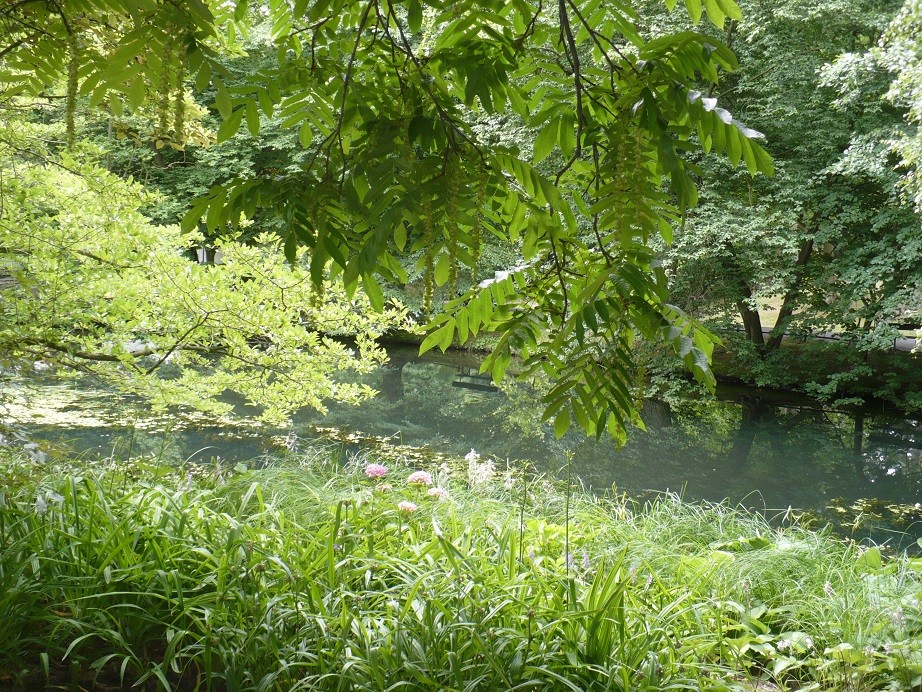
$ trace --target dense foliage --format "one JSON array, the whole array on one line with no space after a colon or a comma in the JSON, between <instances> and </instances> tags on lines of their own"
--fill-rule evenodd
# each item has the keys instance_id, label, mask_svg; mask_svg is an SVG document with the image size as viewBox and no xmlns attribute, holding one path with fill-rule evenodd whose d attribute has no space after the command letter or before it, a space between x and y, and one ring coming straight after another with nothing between
<instances>
[{"instance_id":1,"label":"dense foliage","mask_svg":"<svg viewBox=\"0 0 922 692\"><path fill-rule=\"evenodd\" d=\"M97 375L151 401L156 407L183 406L214 414L229 412L232 403L224 395L232 391L259 409L266 420L279 421L303 406L324 410L326 400L358 402L374 393L368 386L346 383L334 377L345 370L367 372L387 358L375 340L387 330L413 327L404 309L391 305L380 312L373 311L364 296L347 297L338 285L314 286L305 268L286 264L275 238L263 235L248 244L227 240L220 243L221 264L191 262L187 254L203 241L195 234L181 234L177 226L154 226L137 208L156 202L137 185L121 179L80 157L43 155L40 142L47 130L21 122L0 126L0 176L5 204L0 207L0 241L5 277L0 289L3 307L0 323L0 352L7 367L54 363ZM18 154L29 146L29 156Z\"/></svg>"},{"instance_id":2,"label":"dense foliage","mask_svg":"<svg viewBox=\"0 0 922 692\"><path fill-rule=\"evenodd\" d=\"M550 7L540 2L327 2L269 3L267 11L275 60L230 87L230 72L217 56L239 49L238 35L252 24L246 3L140 4L106 0L93 3L16 3L1 12L8 36L0 51L6 94L42 95L59 80L66 82L68 140L74 140L76 99L82 95L118 116L126 109L156 111L155 147L183 146L187 135L187 82L214 89L214 105L224 120L216 139L226 140L244 124L254 137L260 134L263 116L280 115L284 126L296 128L305 153L295 169L268 168L215 187L184 216L189 230L203 217L210 234L262 213L278 220L288 260L296 259L297 246L308 246L311 277L320 286L332 265L350 296L360 283L374 306L384 304L377 276L400 280L405 276L396 256L408 249L423 250L425 304L437 283L456 287L460 265L477 266L484 233L521 245L523 262L489 285L468 290L433 321L434 332L423 348L444 347L487 329L502 333L489 364L499 380L515 351L527 357L527 368L543 370L557 385L547 393L547 413L561 434L574 418L588 432L622 434L635 413L630 344L637 334L670 342L697 376L707 381L711 338L667 303L666 277L653 260L652 238L670 238L672 225L698 198L688 155L695 141L754 172L772 170L769 158L753 138L759 137L694 87L736 67L735 57L718 39L691 30L647 40L635 30L636 15L630 5L564 0ZM494 121L505 118L535 132L533 148L524 151L491 137ZM717 25L741 16L735 1L686 2L696 23L704 11ZM550 170L537 166L553 154Z\"/></svg>"},{"instance_id":3,"label":"dense foliage","mask_svg":"<svg viewBox=\"0 0 922 692\"><path fill-rule=\"evenodd\" d=\"M918 215L901 198L891 145L905 128L902 104L896 108L883 101L893 74L877 52L877 44L897 6L892 2L841 3L836 0L808 4L791 0L782 3L744 5L744 20L735 26L730 40L744 67L716 93L739 109L746 121L765 132L778 172L773 179L746 180L716 162L705 167L704 198L670 251L676 272L676 299L693 306L699 315L742 322L749 340L770 350L779 348L783 334L838 332L864 350L889 348L900 324L917 322L922 283L918 270L922 257ZM769 303L776 310L776 324L762 322Z\"/></svg>"},{"instance_id":4,"label":"dense foliage","mask_svg":"<svg viewBox=\"0 0 922 692\"><path fill-rule=\"evenodd\" d=\"M796 527L775 530L760 517L718 506L694 507L667 497L639 510L613 500L601 502L542 480L501 473L490 460L476 457L427 472L355 461L344 470L333 470L323 453L315 453L298 461L278 462L257 471L162 467L136 463L92 471L78 465L41 470L6 457L0 507L0 612L7 627L0 657L0 680L30 687L50 683L122 685L153 681L165 689L193 685L225 689L385 689L394 684L457 689L746 690L760 678L788 689L911 689L921 681L919 560L893 559Z\"/></svg>"}]
</instances>

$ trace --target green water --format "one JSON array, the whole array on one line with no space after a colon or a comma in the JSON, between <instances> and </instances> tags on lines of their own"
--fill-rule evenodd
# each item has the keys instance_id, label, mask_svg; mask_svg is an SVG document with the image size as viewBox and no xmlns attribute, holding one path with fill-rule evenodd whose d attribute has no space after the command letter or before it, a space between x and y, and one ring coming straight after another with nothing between
<instances>
[{"instance_id":1,"label":"green water","mask_svg":"<svg viewBox=\"0 0 922 692\"><path fill-rule=\"evenodd\" d=\"M216 425L206 420L178 426L176 417L153 419L125 414L126 405L101 392L57 387L38 387L31 396L33 402L57 400L55 406L33 407L23 423L37 436L68 444L79 454L123 455L141 453L169 460L247 460L278 448L286 434L289 443L317 436L316 426L333 427L463 456L472 449L501 461L527 459L542 472L557 473L572 459L572 473L595 491L613 487L636 496L649 491L674 491L691 500L724 500L770 511L822 508L838 497L845 505L862 498L909 505L922 502L922 421L907 418L830 412L804 401L769 400L750 390L720 390L716 401L691 403L673 408L651 401L644 410L647 432L634 431L625 447L617 450L607 438L596 444L573 431L559 441L537 418L540 408L535 393L524 388L508 393L469 388L479 384L461 376L461 366L476 364L463 354L439 358L437 362L415 358L413 350L394 349L391 364L365 380L381 392L377 398L359 407L333 405L325 417L312 412L297 415L292 431L260 429L245 425ZM359 442L347 446L347 453L360 450ZM903 522L912 530L913 516Z\"/></svg>"}]
</instances>

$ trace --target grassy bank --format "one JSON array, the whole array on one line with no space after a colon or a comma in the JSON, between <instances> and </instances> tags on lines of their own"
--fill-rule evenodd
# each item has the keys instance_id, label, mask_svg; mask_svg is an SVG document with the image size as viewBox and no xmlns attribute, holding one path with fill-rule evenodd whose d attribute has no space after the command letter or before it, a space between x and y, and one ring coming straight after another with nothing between
<instances>
[{"instance_id":1,"label":"grassy bank","mask_svg":"<svg viewBox=\"0 0 922 692\"><path fill-rule=\"evenodd\" d=\"M722 506L690 505L668 496L641 508L616 498L601 500L557 483L496 469L484 459L443 463L427 477L392 459L385 474L362 458L340 469L322 450L252 470L193 467L170 470L145 463L36 466L34 462L7 455L0 466L0 619L5 628L0 655L0 688L36 689L48 684L103 688L126 685L179 689L496 690L919 689L922 672L922 566L906 558L893 558L794 525L774 530L762 517Z\"/></svg>"}]
</instances>

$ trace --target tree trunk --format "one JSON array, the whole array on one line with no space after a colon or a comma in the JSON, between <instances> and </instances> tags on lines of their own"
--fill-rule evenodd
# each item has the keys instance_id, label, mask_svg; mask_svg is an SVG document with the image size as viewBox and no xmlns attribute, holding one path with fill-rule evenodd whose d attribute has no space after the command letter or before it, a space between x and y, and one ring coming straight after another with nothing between
<instances>
[{"instance_id":1,"label":"tree trunk","mask_svg":"<svg viewBox=\"0 0 922 692\"><path fill-rule=\"evenodd\" d=\"M814 239L809 239L802 243L795 265L794 282L785 294L777 319L776 323L766 344L768 350L774 350L780 347L787 328L787 323L794 311L796 299L799 295L804 273L804 268L811 257L814 245Z\"/></svg>"},{"instance_id":2,"label":"tree trunk","mask_svg":"<svg viewBox=\"0 0 922 692\"><path fill-rule=\"evenodd\" d=\"M853 453L857 456L861 456L863 452L864 424L865 414L860 412L856 414L853 435Z\"/></svg>"},{"instance_id":3,"label":"tree trunk","mask_svg":"<svg viewBox=\"0 0 922 692\"><path fill-rule=\"evenodd\" d=\"M381 393L384 398L389 401L399 401L403 399L405 394L404 385L402 378L403 370L408 361L396 357L392 357L383 370L383 378L381 384Z\"/></svg>"},{"instance_id":4,"label":"tree trunk","mask_svg":"<svg viewBox=\"0 0 922 692\"><path fill-rule=\"evenodd\" d=\"M764 337L762 328L760 315L758 311L751 308L749 301L752 297L752 293L748 284L743 283L741 287L744 299L737 301L737 307L739 311L745 331L748 340L760 347L764 345Z\"/></svg>"},{"instance_id":5,"label":"tree trunk","mask_svg":"<svg viewBox=\"0 0 922 692\"><path fill-rule=\"evenodd\" d=\"M671 410L668 403L656 399L648 398L644 398L641 413L641 417L645 424L650 429L660 429L672 426L672 419Z\"/></svg>"}]
</instances>

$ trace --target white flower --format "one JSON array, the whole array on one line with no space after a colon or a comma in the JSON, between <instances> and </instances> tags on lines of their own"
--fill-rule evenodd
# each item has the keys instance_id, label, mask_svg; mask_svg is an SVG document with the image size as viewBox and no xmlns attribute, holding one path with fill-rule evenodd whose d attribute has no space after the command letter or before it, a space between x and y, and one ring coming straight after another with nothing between
<instances>
[{"instance_id":1,"label":"white flower","mask_svg":"<svg viewBox=\"0 0 922 692\"><path fill-rule=\"evenodd\" d=\"M468 465L468 480L471 486L485 485L489 484L495 473L495 465L492 459L488 459L482 462L480 460L480 455L473 450L471 454L467 455Z\"/></svg>"}]
</instances>

